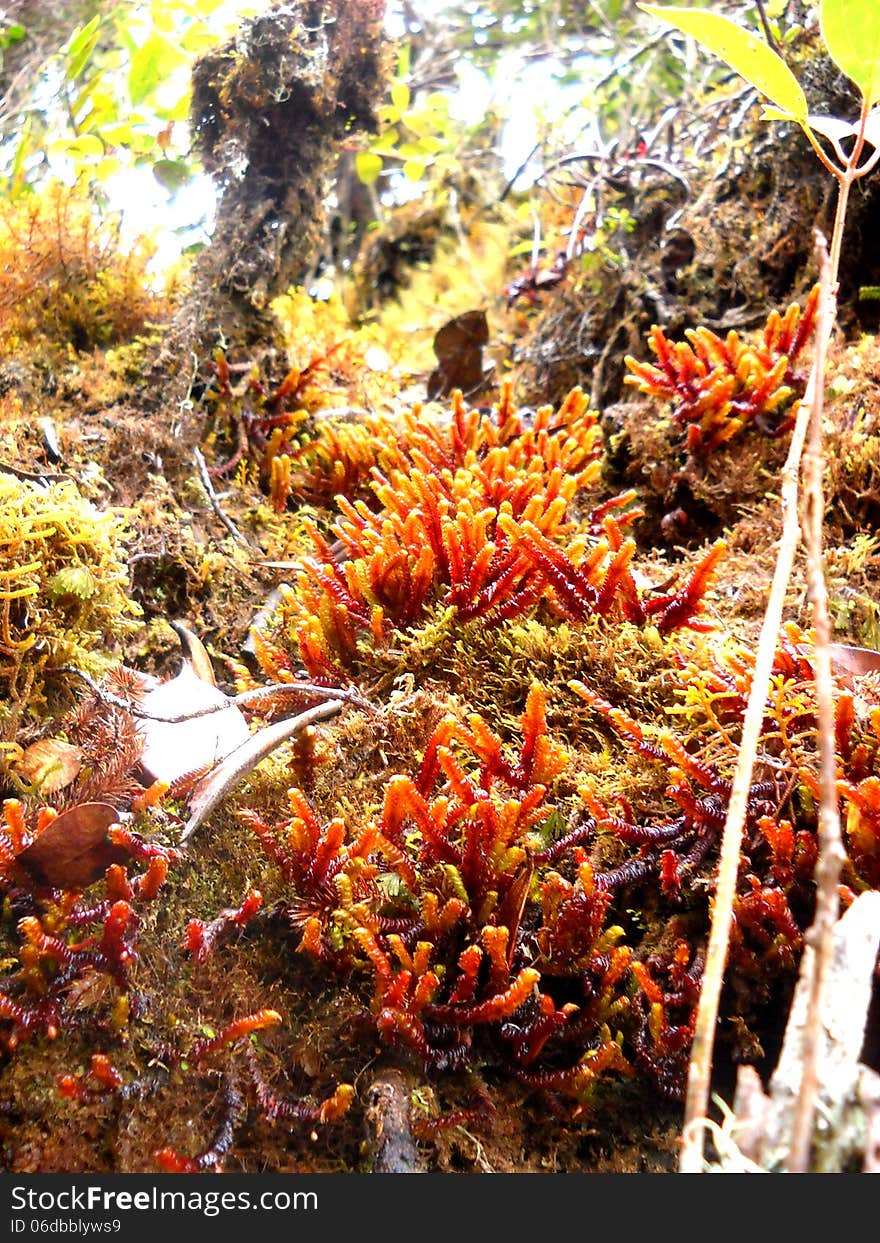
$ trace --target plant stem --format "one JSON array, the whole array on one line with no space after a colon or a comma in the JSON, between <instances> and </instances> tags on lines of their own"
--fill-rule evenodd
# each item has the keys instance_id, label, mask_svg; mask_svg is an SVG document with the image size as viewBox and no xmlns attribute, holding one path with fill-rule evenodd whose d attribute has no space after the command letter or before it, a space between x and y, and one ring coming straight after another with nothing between
<instances>
[{"instance_id":1,"label":"plant stem","mask_svg":"<svg viewBox=\"0 0 880 1243\"><path fill-rule=\"evenodd\" d=\"M850 188L853 178L849 169L843 175L838 177L839 188L830 251L830 271L832 275L832 289L836 294L837 276L839 267L844 227Z\"/></svg>"},{"instance_id":2,"label":"plant stem","mask_svg":"<svg viewBox=\"0 0 880 1243\"><path fill-rule=\"evenodd\" d=\"M814 663L820 767L819 854L815 872L817 890L814 923L808 932L800 976L809 981L801 1060L801 1082L795 1107L786 1169L790 1172L808 1171L815 1107L819 1081L818 1060L822 1038L821 1002L834 954L834 934L839 911L838 885L844 858L838 805L834 689L830 657L831 626L823 564L822 533L824 515L822 425L825 353L835 316L834 294L831 282L832 263L826 251L822 255L815 366L817 378L803 469L804 497L803 529L807 552L807 589L813 605Z\"/></svg>"},{"instance_id":3,"label":"plant stem","mask_svg":"<svg viewBox=\"0 0 880 1243\"><path fill-rule=\"evenodd\" d=\"M227 756L197 783L190 797L189 807L190 815L180 837L180 844L184 845L218 803L250 772L279 745L315 723L335 715L345 707L343 700L334 699L309 709L295 717L285 719L258 731Z\"/></svg>"},{"instance_id":4,"label":"plant stem","mask_svg":"<svg viewBox=\"0 0 880 1243\"><path fill-rule=\"evenodd\" d=\"M812 516L818 508L818 575L821 580L821 527L823 512L821 489L821 420L824 362L833 329L840 257L851 184L874 168L880 156L877 151L859 168L870 107L864 98L855 143L843 169L832 166L807 126L806 133L822 163L834 174L839 186L829 259L823 263L823 277L830 292L818 317L814 361L804 398L800 404L781 481L782 532L768 603L760 635L721 847L712 922L689 1067L680 1167L681 1173L702 1172L704 1124L708 1103L715 1030L727 955L742 838L751 781L767 698L786 592L799 536L797 502L801 455L812 423L812 450L818 463L818 493L813 480L808 489ZM817 944L819 964L806 963L804 970L816 971L810 986L811 1021L805 1034L804 1075L791 1141L790 1162L806 1168L815 1098L815 1040L824 971L834 922L839 855L841 851L833 757L827 761L825 729L834 744L834 720L828 637L820 616L827 613L824 584L814 580L814 672L818 705L827 717L830 703L830 725L819 723L821 782L825 795L820 812L820 856L816 871L818 916L809 937Z\"/></svg>"},{"instance_id":5,"label":"plant stem","mask_svg":"<svg viewBox=\"0 0 880 1243\"><path fill-rule=\"evenodd\" d=\"M768 603L762 625L722 841L712 921L692 1047L685 1108L685 1122L679 1168L682 1173L702 1172L704 1121L707 1109L716 1023L727 954L744 823L758 743L760 736L786 593L800 533L797 502L799 468L817 381L815 363L798 413L786 462L781 473L781 499L783 526Z\"/></svg>"}]
</instances>

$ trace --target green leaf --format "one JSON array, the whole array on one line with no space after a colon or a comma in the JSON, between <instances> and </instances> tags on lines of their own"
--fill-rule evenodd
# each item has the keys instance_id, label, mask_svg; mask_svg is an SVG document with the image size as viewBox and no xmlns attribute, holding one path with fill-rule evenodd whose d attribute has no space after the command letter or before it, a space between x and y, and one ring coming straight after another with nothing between
<instances>
[{"instance_id":1,"label":"green leaf","mask_svg":"<svg viewBox=\"0 0 880 1243\"><path fill-rule=\"evenodd\" d=\"M172 195L192 179L192 169L182 160L161 159L155 162L152 169L153 175L162 187Z\"/></svg>"},{"instance_id":2,"label":"green leaf","mask_svg":"<svg viewBox=\"0 0 880 1243\"><path fill-rule=\"evenodd\" d=\"M116 175L122 170L123 164L119 159L109 156L100 160L94 168L93 173L94 177L100 182L104 182Z\"/></svg>"},{"instance_id":3,"label":"green leaf","mask_svg":"<svg viewBox=\"0 0 880 1243\"><path fill-rule=\"evenodd\" d=\"M187 28L180 40L181 46L189 53L198 55L217 44L217 36L205 22L197 22Z\"/></svg>"},{"instance_id":4,"label":"green leaf","mask_svg":"<svg viewBox=\"0 0 880 1243\"><path fill-rule=\"evenodd\" d=\"M417 157L413 157L404 162L402 170L404 175L409 181L416 182L420 181L424 175L426 167L426 162L423 158Z\"/></svg>"},{"instance_id":5,"label":"green leaf","mask_svg":"<svg viewBox=\"0 0 880 1243\"><path fill-rule=\"evenodd\" d=\"M382 157L392 158L396 156L397 152L397 145L400 137L398 133L395 129L391 129L380 134L370 145L370 149L373 153Z\"/></svg>"},{"instance_id":6,"label":"green leaf","mask_svg":"<svg viewBox=\"0 0 880 1243\"><path fill-rule=\"evenodd\" d=\"M165 120L170 121L187 121L189 116L191 101L191 91L188 85L181 97L172 106L158 110L158 114Z\"/></svg>"},{"instance_id":7,"label":"green leaf","mask_svg":"<svg viewBox=\"0 0 880 1243\"><path fill-rule=\"evenodd\" d=\"M31 118L29 116L21 127L18 145L14 155L9 177L9 197L14 197L24 185L26 169L26 162L33 149Z\"/></svg>"},{"instance_id":8,"label":"green leaf","mask_svg":"<svg viewBox=\"0 0 880 1243\"><path fill-rule=\"evenodd\" d=\"M400 116L409 108L411 95L409 87L403 82L397 81L392 84L390 90L390 95L393 106Z\"/></svg>"},{"instance_id":9,"label":"green leaf","mask_svg":"<svg viewBox=\"0 0 880 1243\"><path fill-rule=\"evenodd\" d=\"M508 257L517 257L523 254L527 254L531 255L535 250L533 239L527 239L512 246L508 251ZM546 250L545 243L540 243L538 249L541 250Z\"/></svg>"},{"instance_id":10,"label":"green leaf","mask_svg":"<svg viewBox=\"0 0 880 1243\"><path fill-rule=\"evenodd\" d=\"M131 127L128 141L124 145L132 155L136 157L151 156L156 152L156 158L163 158L160 150L157 154L158 141L155 134L149 132L139 127Z\"/></svg>"},{"instance_id":11,"label":"green leaf","mask_svg":"<svg viewBox=\"0 0 880 1243\"><path fill-rule=\"evenodd\" d=\"M138 48L138 44L134 37L120 17L116 24L116 31L120 44L128 53L129 57L134 56Z\"/></svg>"},{"instance_id":12,"label":"green leaf","mask_svg":"<svg viewBox=\"0 0 880 1243\"><path fill-rule=\"evenodd\" d=\"M91 572L85 567L79 566L61 569L50 579L46 585L51 596L56 599L67 597L75 597L82 600L90 598L98 588Z\"/></svg>"},{"instance_id":13,"label":"green leaf","mask_svg":"<svg viewBox=\"0 0 880 1243\"><path fill-rule=\"evenodd\" d=\"M103 157L105 149L103 143L100 138L93 134L85 133L69 139L60 139L50 144L48 148L49 154L64 156L75 161L89 161L95 158Z\"/></svg>"},{"instance_id":14,"label":"green leaf","mask_svg":"<svg viewBox=\"0 0 880 1243\"><path fill-rule=\"evenodd\" d=\"M173 71L187 62L187 57L183 51L163 35L153 31L133 56L129 72L129 91L132 103L136 106L144 102Z\"/></svg>"},{"instance_id":15,"label":"green leaf","mask_svg":"<svg viewBox=\"0 0 880 1243\"><path fill-rule=\"evenodd\" d=\"M96 74L90 78L68 103L70 115L78 121L83 110L93 94L101 86L101 77Z\"/></svg>"},{"instance_id":16,"label":"green leaf","mask_svg":"<svg viewBox=\"0 0 880 1243\"><path fill-rule=\"evenodd\" d=\"M441 92L433 92L425 98L424 105L426 109L443 116L449 116L450 101L449 97Z\"/></svg>"},{"instance_id":17,"label":"green leaf","mask_svg":"<svg viewBox=\"0 0 880 1243\"><path fill-rule=\"evenodd\" d=\"M373 184L379 176L383 167L383 161L381 156L371 151L363 151L357 153L355 157L355 167L358 178L365 185Z\"/></svg>"},{"instance_id":18,"label":"green leaf","mask_svg":"<svg viewBox=\"0 0 880 1243\"><path fill-rule=\"evenodd\" d=\"M431 155L436 154L443 150L445 145L443 141L435 136L428 134L418 135L418 148L420 153Z\"/></svg>"},{"instance_id":19,"label":"green leaf","mask_svg":"<svg viewBox=\"0 0 880 1243\"><path fill-rule=\"evenodd\" d=\"M880 100L880 4L875 0L822 0L820 15L821 31L830 56L838 66L858 87L870 107Z\"/></svg>"},{"instance_id":20,"label":"green leaf","mask_svg":"<svg viewBox=\"0 0 880 1243\"><path fill-rule=\"evenodd\" d=\"M667 7L640 3L638 7L650 15L666 22L692 37L704 48L720 58L781 109L791 114L798 123L805 122L807 117L807 103L802 88L784 61L760 38L728 19L714 13L687 8Z\"/></svg>"},{"instance_id":21,"label":"green leaf","mask_svg":"<svg viewBox=\"0 0 880 1243\"><path fill-rule=\"evenodd\" d=\"M26 36L26 28L16 22L6 26L0 32L0 49L8 48L11 44L22 41Z\"/></svg>"},{"instance_id":22,"label":"green leaf","mask_svg":"<svg viewBox=\"0 0 880 1243\"><path fill-rule=\"evenodd\" d=\"M65 49L67 60L66 79L72 81L79 77L90 59L98 40L101 15L97 13L91 21L74 32Z\"/></svg>"},{"instance_id":23,"label":"green leaf","mask_svg":"<svg viewBox=\"0 0 880 1243\"><path fill-rule=\"evenodd\" d=\"M411 158L422 159L427 154L426 149L421 140L417 142L407 142L401 143L395 154L402 160L406 160Z\"/></svg>"}]
</instances>

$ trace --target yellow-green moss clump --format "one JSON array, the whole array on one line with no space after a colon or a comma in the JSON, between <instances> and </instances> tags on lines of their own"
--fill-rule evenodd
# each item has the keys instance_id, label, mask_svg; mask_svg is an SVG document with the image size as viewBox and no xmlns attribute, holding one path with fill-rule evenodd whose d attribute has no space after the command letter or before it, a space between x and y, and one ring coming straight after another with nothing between
<instances>
[{"instance_id":1,"label":"yellow-green moss clump","mask_svg":"<svg viewBox=\"0 0 880 1243\"><path fill-rule=\"evenodd\" d=\"M147 269L153 250L149 242L141 241L125 252L120 246L118 225L108 218L98 224L92 206L83 191L52 184L38 195L24 197L0 209L0 356L8 357L25 346L33 347L38 341L82 351L131 339L168 309L168 294L159 294L152 289Z\"/></svg>"},{"instance_id":2,"label":"yellow-green moss clump","mask_svg":"<svg viewBox=\"0 0 880 1243\"><path fill-rule=\"evenodd\" d=\"M0 470L0 731L9 737L24 712L39 712L45 701L43 682L47 671L68 663L92 670L100 669L111 642L132 629L140 609L126 595L127 574L123 558L123 542L127 534L124 512L113 509L102 512L82 496L73 480L60 480L43 487Z\"/></svg>"}]
</instances>

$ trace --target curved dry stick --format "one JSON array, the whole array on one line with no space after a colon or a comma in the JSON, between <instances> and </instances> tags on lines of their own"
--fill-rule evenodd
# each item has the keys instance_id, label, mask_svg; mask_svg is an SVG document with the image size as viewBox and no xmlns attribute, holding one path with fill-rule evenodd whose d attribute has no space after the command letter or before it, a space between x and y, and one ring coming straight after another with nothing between
<instances>
[{"instance_id":1,"label":"curved dry stick","mask_svg":"<svg viewBox=\"0 0 880 1243\"><path fill-rule=\"evenodd\" d=\"M312 708L292 718L288 718L260 730L227 756L206 776L197 783L190 801L190 814L181 836L181 844L185 843L210 813L237 784L279 745L315 722L329 718L339 712L346 705L342 699L336 699Z\"/></svg>"}]
</instances>

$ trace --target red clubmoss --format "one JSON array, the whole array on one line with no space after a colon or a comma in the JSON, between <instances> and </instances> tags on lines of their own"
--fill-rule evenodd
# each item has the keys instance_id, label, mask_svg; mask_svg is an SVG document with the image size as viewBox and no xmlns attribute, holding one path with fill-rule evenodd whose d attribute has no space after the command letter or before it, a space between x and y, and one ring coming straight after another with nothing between
<instances>
[{"instance_id":1,"label":"red clubmoss","mask_svg":"<svg viewBox=\"0 0 880 1243\"><path fill-rule=\"evenodd\" d=\"M327 417L321 419L312 436L303 432L298 439L300 443L286 443L281 450L273 442L279 433L275 433L267 446L267 454L270 458L270 501L276 512L282 512L293 495L300 501L329 506L338 495L351 499L369 495L368 486L373 470L377 465L382 446L381 433L388 426L380 419L354 423L334 420Z\"/></svg>"},{"instance_id":2,"label":"red clubmoss","mask_svg":"<svg viewBox=\"0 0 880 1243\"><path fill-rule=\"evenodd\" d=\"M792 427L793 419L778 413L803 386L803 379L793 367L812 333L818 302L818 285L809 294L803 312L797 303L791 304L783 316L774 310L757 340L746 344L733 329L724 340L705 327L685 331L688 341L674 344L656 324L651 329L648 340L658 365L640 362L630 355L624 360L632 373L624 382L636 386L641 392L670 401L673 420L687 427L687 449L694 453L708 453L752 422L769 434L778 435Z\"/></svg>"},{"instance_id":3,"label":"red clubmoss","mask_svg":"<svg viewBox=\"0 0 880 1243\"><path fill-rule=\"evenodd\" d=\"M686 1081L688 1062L693 1034L702 973L702 963L685 941L679 941L670 956L652 955L643 963L635 963L632 968L639 987L632 1006L639 1021L634 1038L636 1064L648 1073L664 1094L676 1099L682 1095Z\"/></svg>"},{"instance_id":4,"label":"red clubmoss","mask_svg":"<svg viewBox=\"0 0 880 1243\"><path fill-rule=\"evenodd\" d=\"M793 979L813 901L818 789L813 654L809 637L792 624L779 639L771 694L759 744L759 766L748 801L739 886L735 904L729 965L738 1005L757 1007L776 982ZM667 817L640 822L631 811L624 817L611 815L589 785L579 791L600 828L634 851L600 881L615 890L656 879L670 908L695 908L705 888L705 864L712 861L725 819L752 670L752 653L728 643L682 663L681 713L690 727L686 736L664 729L647 730L578 681L569 684L576 694L597 709L631 750L666 767L672 762L666 795L675 808ZM876 688L870 675L838 686L837 736L839 789L847 832L846 891L878 885L880 728ZM652 1007L656 1002L646 985L645 968L634 963L633 969Z\"/></svg>"},{"instance_id":5,"label":"red clubmoss","mask_svg":"<svg viewBox=\"0 0 880 1243\"><path fill-rule=\"evenodd\" d=\"M207 958L220 939L232 929L243 929L254 917L262 906L262 896L259 891L253 890L248 893L243 902L238 908L226 908L213 920L208 922L198 919L191 919L187 926L184 942L184 946L193 956L196 962L202 962Z\"/></svg>"},{"instance_id":6,"label":"red clubmoss","mask_svg":"<svg viewBox=\"0 0 880 1243\"><path fill-rule=\"evenodd\" d=\"M536 684L530 691L522 718L522 744L513 758L480 715L444 718L432 733L415 777L397 774L388 781L381 813L353 832L338 818L323 827L299 791L291 791L292 819L270 828L251 812L242 813L294 891L288 905L292 923L302 931L300 949L336 969L367 968L373 979L371 1012L382 1042L408 1047L433 1068L452 1068L488 1056L528 1083L586 1100L604 1075L631 1072L621 1041L609 1028L626 1019L629 951L615 945L621 931L605 925L610 895L573 840L547 844L548 789L569 763L566 750L548 736L545 691ZM577 876L572 883L550 866L573 850Z\"/></svg>"},{"instance_id":7,"label":"red clubmoss","mask_svg":"<svg viewBox=\"0 0 880 1243\"><path fill-rule=\"evenodd\" d=\"M117 1092L122 1088L124 1081L122 1075L107 1056L102 1054L96 1054L92 1056L90 1068L87 1073L71 1074L60 1076L57 1083L59 1094L64 1098L82 1102L111 1093Z\"/></svg>"},{"instance_id":8,"label":"red clubmoss","mask_svg":"<svg viewBox=\"0 0 880 1243\"><path fill-rule=\"evenodd\" d=\"M213 360L214 380L204 399L212 414L211 434L227 440L233 448L226 459L209 468L212 475L229 476L246 457L257 465L261 483L277 513L284 510L292 494L300 500L331 500L335 492L357 487L377 461L365 427L351 427L319 412L337 403L343 410L353 402L368 402L371 393L369 355L375 345L369 331L353 330L338 301L320 302L299 290L276 300L274 307L286 332L287 368L278 376L275 351L264 351L255 357L233 363L219 350ZM382 351L386 372L391 363Z\"/></svg>"},{"instance_id":9,"label":"red clubmoss","mask_svg":"<svg viewBox=\"0 0 880 1243\"><path fill-rule=\"evenodd\" d=\"M547 406L534 414L514 408L510 386L505 386L491 416L465 407L460 394L454 394L449 422L421 420L421 409L413 411L377 451L383 467L372 470L373 502L336 497L341 515L332 528L334 544L312 525L313 555L305 558L281 607L281 621L297 645L302 662L312 677L338 681L358 662L361 645L388 646L395 634L421 624L433 608L453 609L459 623L478 619L491 626L522 615L544 598L566 616L579 622L592 615L623 617L639 624L654 616L661 631L706 625L696 618L724 547L716 543L680 592L648 600L642 598L630 568L636 545L622 531L639 513L623 511L635 494L605 500L579 521L574 514L582 492L597 482L599 445L596 418L580 389L572 391L557 413Z\"/></svg>"},{"instance_id":10,"label":"red clubmoss","mask_svg":"<svg viewBox=\"0 0 880 1243\"><path fill-rule=\"evenodd\" d=\"M223 1081L223 1105L220 1118L209 1146L196 1158L189 1158L171 1148L160 1149L153 1154L159 1169L166 1173L189 1174L203 1172L221 1173L224 1161L234 1141L236 1131L245 1114L245 1104L235 1077L231 1074L226 1074Z\"/></svg>"},{"instance_id":11,"label":"red clubmoss","mask_svg":"<svg viewBox=\"0 0 880 1243\"><path fill-rule=\"evenodd\" d=\"M221 1172L237 1131L246 1115L247 1109L242 1089L244 1085L230 1072L223 1079L223 1097L220 1118L208 1147L196 1157L190 1158L172 1148L159 1149L153 1155L160 1170L167 1173ZM267 1086L255 1059L250 1058L247 1076L252 1080L261 1112L269 1119L311 1125L326 1125L337 1121L346 1114L354 1098L354 1088L347 1084L339 1085L329 1097L322 1101L295 1101L277 1097Z\"/></svg>"},{"instance_id":12,"label":"red clubmoss","mask_svg":"<svg viewBox=\"0 0 880 1243\"><path fill-rule=\"evenodd\" d=\"M54 808L43 807L29 814L20 800L5 800L0 828L0 888L17 908L30 911L17 920L17 966L6 976L0 998L0 1041L11 1050L24 1038L41 1031L52 1039L65 1023L82 1022L84 1007L76 1002L77 984L102 977L107 987L95 990L96 1005L89 1018L95 1027L115 1031L125 1026L132 1011L138 1012L142 1000L133 992L131 974L138 957L138 907L157 898L171 864L180 860L180 852L148 842L132 831L115 825L116 841L134 860L147 863L145 872L131 879L126 867L115 863L106 868L103 880L104 896L88 902L77 889L56 888L34 880L32 871L18 863L28 857L25 853L59 818ZM80 831L84 825L72 822L72 830ZM100 852L104 845L97 843L89 848Z\"/></svg>"}]
</instances>

